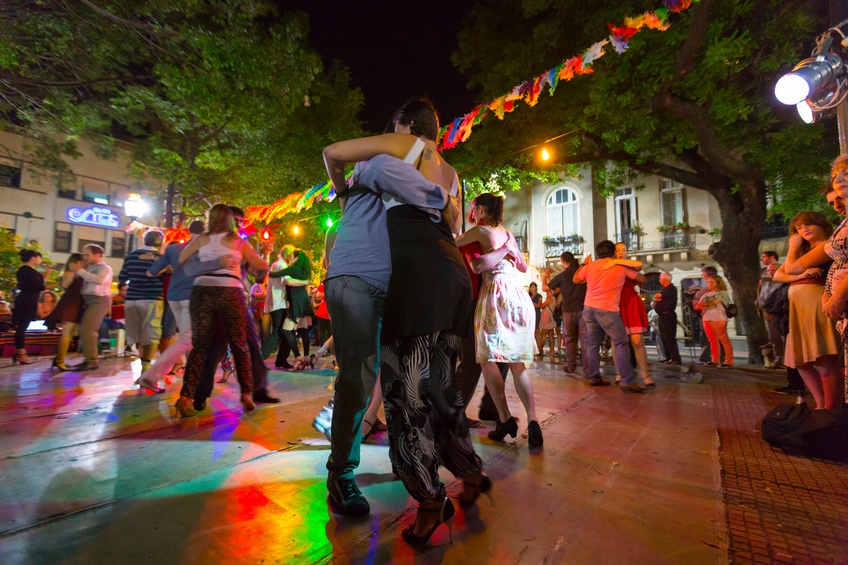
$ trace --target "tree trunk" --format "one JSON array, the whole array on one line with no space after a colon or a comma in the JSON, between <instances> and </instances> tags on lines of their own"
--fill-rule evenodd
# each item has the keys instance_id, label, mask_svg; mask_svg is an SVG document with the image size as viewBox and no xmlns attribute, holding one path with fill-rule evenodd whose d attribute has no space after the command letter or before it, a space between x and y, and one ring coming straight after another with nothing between
<instances>
[{"instance_id":1,"label":"tree trunk","mask_svg":"<svg viewBox=\"0 0 848 565\"><path fill-rule=\"evenodd\" d=\"M737 319L740 319L745 330L748 348L748 362L754 364L763 363L760 347L768 342L768 334L763 320L759 315L756 303L759 279L759 246L766 217L766 206L764 198L752 198L744 199L741 194L754 189L753 185L733 194L726 193L726 197L718 199L722 222L722 239L711 247L710 254L722 267L733 292L733 301L738 309Z\"/></svg>"},{"instance_id":2,"label":"tree trunk","mask_svg":"<svg viewBox=\"0 0 848 565\"><path fill-rule=\"evenodd\" d=\"M176 191L176 183L172 182L168 184L166 199L165 222L166 229L173 229L174 202Z\"/></svg>"}]
</instances>

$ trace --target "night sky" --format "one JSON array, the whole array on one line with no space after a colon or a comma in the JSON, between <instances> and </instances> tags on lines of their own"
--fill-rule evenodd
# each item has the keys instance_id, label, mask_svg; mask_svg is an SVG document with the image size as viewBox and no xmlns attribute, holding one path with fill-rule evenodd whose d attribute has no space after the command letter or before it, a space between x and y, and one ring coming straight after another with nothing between
<instances>
[{"instance_id":1,"label":"night sky","mask_svg":"<svg viewBox=\"0 0 848 565\"><path fill-rule=\"evenodd\" d=\"M307 0L279 0L280 9L302 11L308 14L310 24L309 43L322 57L326 68L337 58L351 70L351 86L360 88L364 96L364 107L361 115L367 130L381 132L394 111L410 98L422 95L430 96L439 114L442 125L470 111L475 104L475 93L466 90L467 79L453 67L450 57L458 45L457 36L466 12L474 4L471 0L379 1L349 0L345 1Z\"/></svg>"}]
</instances>

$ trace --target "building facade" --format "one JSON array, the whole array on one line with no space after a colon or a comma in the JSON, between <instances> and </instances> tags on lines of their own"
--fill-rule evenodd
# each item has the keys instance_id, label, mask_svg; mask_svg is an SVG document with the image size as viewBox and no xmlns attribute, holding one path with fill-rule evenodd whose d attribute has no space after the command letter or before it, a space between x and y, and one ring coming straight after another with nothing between
<instances>
[{"instance_id":1,"label":"building facade","mask_svg":"<svg viewBox=\"0 0 848 565\"><path fill-rule=\"evenodd\" d=\"M43 249L57 265L65 262L71 253L80 252L85 245L92 243L99 245L105 249L104 260L118 273L130 243L125 228L131 220L125 215L123 207L131 192L139 192L138 183L129 177L129 160L125 151L112 161L97 158L92 148L86 141L79 141L78 149L82 155L75 159L66 159L76 177L58 182L50 175L40 173L26 157L25 140L22 136L8 132L0 132L0 144L7 149L0 157L0 227L12 231L24 241L38 241ZM124 143L122 149L129 151L129 146Z\"/></svg>"},{"instance_id":2,"label":"building facade","mask_svg":"<svg viewBox=\"0 0 848 565\"><path fill-rule=\"evenodd\" d=\"M642 176L632 184L619 187L611 197L605 198L595 190L590 167L583 167L578 178L565 178L554 186L535 182L517 191L506 194L504 220L504 226L515 234L526 253L530 270L525 282L540 281L542 270L549 268L556 272L561 271L560 256L563 251L570 251L579 259L593 251L595 243L604 239L627 244L630 258L644 262L643 273L650 279L641 289L646 301L661 288L658 276L663 272L671 273L674 285L681 291L694 284L701 285L701 269L709 265L721 269L709 256L709 246L720 237L721 220L717 201L703 190L694 189L658 176ZM736 344L744 347L744 329L735 318L728 325L729 334ZM679 319L689 326L692 314L681 297L678 308ZM762 248L783 247L781 243L765 241Z\"/></svg>"}]
</instances>

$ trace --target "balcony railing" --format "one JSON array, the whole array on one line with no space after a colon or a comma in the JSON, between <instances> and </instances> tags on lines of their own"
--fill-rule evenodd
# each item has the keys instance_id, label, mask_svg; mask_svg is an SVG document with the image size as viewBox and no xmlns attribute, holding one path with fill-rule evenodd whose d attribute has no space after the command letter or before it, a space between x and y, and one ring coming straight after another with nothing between
<instances>
[{"instance_id":1,"label":"balcony railing","mask_svg":"<svg viewBox=\"0 0 848 565\"><path fill-rule=\"evenodd\" d=\"M684 248L689 246L689 240L685 233L685 229L680 228L662 232L661 245L663 249Z\"/></svg>"},{"instance_id":2,"label":"balcony railing","mask_svg":"<svg viewBox=\"0 0 848 565\"><path fill-rule=\"evenodd\" d=\"M546 258L553 258L558 257L565 252L571 252L574 256L579 256L583 254L583 249L584 239L580 236L563 236L559 237L550 237L544 240Z\"/></svg>"},{"instance_id":3,"label":"balcony railing","mask_svg":"<svg viewBox=\"0 0 848 565\"><path fill-rule=\"evenodd\" d=\"M637 230L633 229L628 229L616 234L616 243L624 243L629 251L637 251L640 249L639 242L640 237Z\"/></svg>"}]
</instances>

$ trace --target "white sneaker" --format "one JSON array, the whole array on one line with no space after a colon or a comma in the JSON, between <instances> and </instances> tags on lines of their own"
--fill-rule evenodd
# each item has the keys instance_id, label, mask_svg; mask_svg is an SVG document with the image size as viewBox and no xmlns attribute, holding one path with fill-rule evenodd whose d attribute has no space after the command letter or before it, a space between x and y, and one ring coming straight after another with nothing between
<instances>
[{"instance_id":1,"label":"white sneaker","mask_svg":"<svg viewBox=\"0 0 848 565\"><path fill-rule=\"evenodd\" d=\"M333 408L326 405L319 414L315 418L313 422L313 427L320 432L325 435L326 438L331 441L331 432Z\"/></svg>"}]
</instances>

